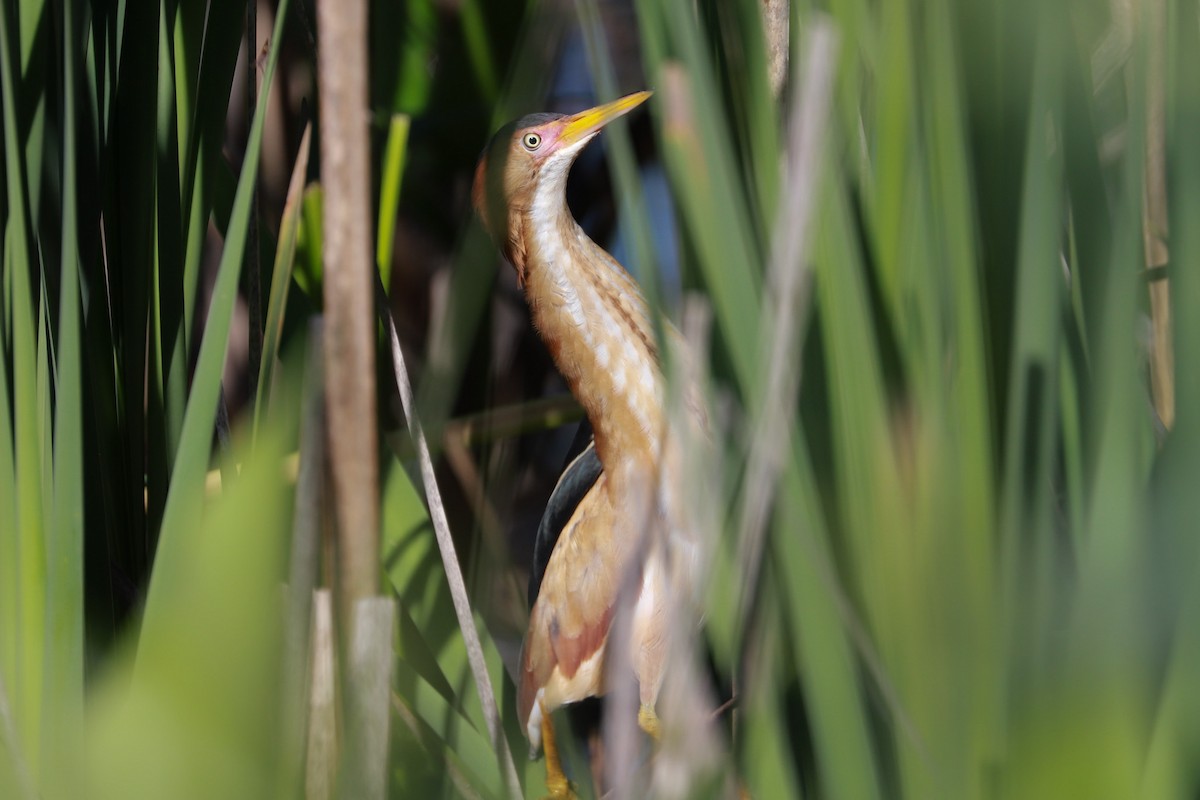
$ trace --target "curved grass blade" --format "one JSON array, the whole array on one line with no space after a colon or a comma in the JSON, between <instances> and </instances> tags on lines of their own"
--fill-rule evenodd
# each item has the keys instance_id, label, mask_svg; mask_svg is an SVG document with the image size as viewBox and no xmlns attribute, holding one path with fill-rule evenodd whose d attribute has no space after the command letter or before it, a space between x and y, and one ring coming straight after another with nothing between
<instances>
[{"instance_id":1,"label":"curved grass blade","mask_svg":"<svg viewBox=\"0 0 1200 800\"><path fill-rule=\"evenodd\" d=\"M93 691L89 708L86 772L88 795L95 798L271 798L280 743L276 726L283 622L278 581L283 574L291 492L280 465L295 434L297 410L287 407L275 415L252 451L247 441L235 444L234 459L242 471L201 514L177 522L173 546L188 565L157 584L152 600L163 621L142 632L135 659L129 650L115 657L115 663Z\"/></svg>"},{"instance_id":2,"label":"curved grass blade","mask_svg":"<svg viewBox=\"0 0 1200 800\"><path fill-rule=\"evenodd\" d=\"M226 237L184 420L164 514L157 555L149 586L143 629L143 641L166 635L169 622L160 615L157 598L187 567L183 537L187 535L186 522L199 516L220 387L221 375L247 236L249 209L259 161L267 105L280 52L290 0L282 0L278 9L261 93L254 117Z\"/></svg>"},{"instance_id":3,"label":"curved grass blade","mask_svg":"<svg viewBox=\"0 0 1200 800\"><path fill-rule=\"evenodd\" d=\"M2 108L8 219L4 240L4 273L10 294L13 392L13 423L17 552L17 662L11 683L16 726L34 781L38 781L38 770L45 639L45 547L43 510L43 471L38 422L37 339L33 310L35 299L31 277L34 255L31 237L28 190L18 128L18 88L14 76L14 55L9 24L10 4L0 5L0 104Z\"/></svg>"},{"instance_id":4,"label":"curved grass blade","mask_svg":"<svg viewBox=\"0 0 1200 800\"><path fill-rule=\"evenodd\" d=\"M279 231L279 236L270 287L270 293L264 335L263 351L254 406L254 430L256 436L266 408L278 355L296 251L297 238L306 172L308 167L312 127L310 122L303 133L289 185Z\"/></svg>"},{"instance_id":5,"label":"curved grass blade","mask_svg":"<svg viewBox=\"0 0 1200 800\"><path fill-rule=\"evenodd\" d=\"M83 375L79 273L76 112L78 70L75 44L76 4L63 2L63 155L62 240L54 449L54 501L49 548L55 555L48 563L47 622L48 626L45 748L55 765L50 780L58 795L78 794L79 786L74 785L74 759L82 750L84 685L83 450Z\"/></svg>"},{"instance_id":6,"label":"curved grass blade","mask_svg":"<svg viewBox=\"0 0 1200 800\"><path fill-rule=\"evenodd\" d=\"M389 290L396 220L403 171L405 163L410 121L409 115L394 114L391 119L383 159L377 231L377 264L385 290Z\"/></svg>"},{"instance_id":7,"label":"curved grass blade","mask_svg":"<svg viewBox=\"0 0 1200 800\"><path fill-rule=\"evenodd\" d=\"M15 477L14 473L12 432L9 426L10 416L8 370L0 369L0 615L0 791L25 798L34 796L19 740L8 690L11 676L16 676L20 642L18 562L19 556L18 548Z\"/></svg>"}]
</instances>

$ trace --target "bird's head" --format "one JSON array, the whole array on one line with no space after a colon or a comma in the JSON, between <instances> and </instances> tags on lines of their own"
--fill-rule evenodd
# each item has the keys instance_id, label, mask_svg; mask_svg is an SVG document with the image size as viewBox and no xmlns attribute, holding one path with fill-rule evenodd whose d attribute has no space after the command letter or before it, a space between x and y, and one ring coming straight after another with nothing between
<instances>
[{"instance_id":1,"label":"bird's head","mask_svg":"<svg viewBox=\"0 0 1200 800\"><path fill-rule=\"evenodd\" d=\"M533 114L505 125L492 137L477 165L472 192L473 204L492 239L517 270L519 281L524 281L528 228L531 222L557 223L559 217L569 217L564 194L567 173L578 154L602 127L644 102L652 93L642 91L573 115ZM535 197L543 197L550 201L535 206Z\"/></svg>"}]
</instances>

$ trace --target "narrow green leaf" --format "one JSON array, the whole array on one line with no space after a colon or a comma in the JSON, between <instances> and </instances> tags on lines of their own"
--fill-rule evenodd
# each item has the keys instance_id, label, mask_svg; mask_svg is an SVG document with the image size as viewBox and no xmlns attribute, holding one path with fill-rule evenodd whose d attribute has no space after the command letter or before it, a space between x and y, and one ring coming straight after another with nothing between
<instances>
[{"instance_id":1,"label":"narrow green leaf","mask_svg":"<svg viewBox=\"0 0 1200 800\"><path fill-rule=\"evenodd\" d=\"M978 708L969 721L980 764L992 763L1002 751L1000 722L1004 700L1003 657L996 607L994 450L987 347L988 321L983 310L974 179L969 160L959 42L949 0L936 0L935 6L923 15L927 27L921 52L929 60L918 68L928 92L923 121L925 168L930 174L926 228L930 256L924 270L917 268L914 290L928 299L923 306L939 339L936 351L927 355L929 365L925 380L940 385L938 406L926 412L926 423L945 425L937 443L943 452L942 473L949 480L944 492L953 508L941 531L943 547L951 554L949 563L964 576L960 585L968 595L963 605L973 610L973 643L968 657Z\"/></svg>"},{"instance_id":2,"label":"narrow green leaf","mask_svg":"<svg viewBox=\"0 0 1200 800\"><path fill-rule=\"evenodd\" d=\"M747 202L757 238L766 242L770 224L775 218L780 186L781 173L777 156L780 152L780 133L783 122L782 113L783 85L778 96L774 95L769 81L767 44L764 33L765 12L761 5L751 3L719 4L715 5L716 21L726 36L733 36L739 43L737 47L726 46L725 60L737 69L730 69L728 96L732 105L732 117L736 125L742 169L747 187Z\"/></svg>"},{"instance_id":3,"label":"narrow green leaf","mask_svg":"<svg viewBox=\"0 0 1200 800\"><path fill-rule=\"evenodd\" d=\"M853 545L864 562L856 566L861 570L874 558L870 533L886 518L878 501L880 475L876 458L887 464L888 440L883 379L858 246L850 226L849 207L840 186L824 195L827 199L819 223L815 257L820 318L831 381L830 397L840 498ZM864 592L872 589L869 574L863 574Z\"/></svg>"},{"instance_id":4,"label":"narrow green leaf","mask_svg":"<svg viewBox=\"0 0 1200 800\"><path fill-rule=\"evenodd\" d=\"M305 189L301 204L301 217L297 234L297 252L298 262L295 267L294 276L298 286L307 294L311 301L319 304L323 302L323 231L322 227L323 191L319 184L312 184Z\"/></svg>"},{"instance_id":5,"label":"narrow green leaf","mask_svg":"<svg viewBox=\"0 0 1200 800\"><path fill-rule=\"evenodd\" d=\"M436 76L427 67L439 55L438 45L451 21L448 15L441 14L434 0L414 0L401 4L386 4L373 6L369 45L371 53L372 92L386 108L411 115L429 109Z\"/></svg>"},{"instance_id":6,"label":"narrow green leaf","mask_svg":"<svg viewBox=\"0 0 1200 800\"><path fill-rule=\"evenodd\" d=\"M179 183L180 165L179 138L176 128L175 80L171 14L173 3L162 0L159 18L159 63L155 151L156 155L155 252L150 309L150 386L147 392L150 409L148 449L148 510L151 528L157 528L165 499L171 464L177 449L187 393L188 363L184 277L183 228Z\"/></svg>"},{"instance_id":7,"label":"narrow green leaf","mask_svg":"<svg viewBox=\"0 0 1200 800\"><path fill-rule=\"evenodd\" d=\"M40 775L41 707L45 643L45 579L46 575L42 477L43 470L38 418L36 333L32 307L37 303L31 279L34 262L24 164L18 131L17 85L14 76L14 56L9 21L10 5L0 5L0 107L3 111L5 163L8 219L5 233L4 270L11 282L13 409L18 572L17 618L18 658L11 685L16 724L34 781Z\"/></svg>"},{"instance_id":8,"label":"narrow green leaf","mask_svg":"<svg viewBox=\"0 0 1200 800\"><path fill-rule=\"evenodd\" d=\"M379 207L377 255L377 264L385 291L390 288L390 280L396 220L402 178L405 162L410 120L409 116L402 114L394 114L391 119L383 157Z\"/></svg>"},{"instance_id":9,"label":"narrow green leaf","mask_svg":"<svg viewBox=\"0 0 1200 800\"><path fill-rule=\"evenodd\" d=\"M1016 790L1024 796L1057 794L1060 787L1079 787L1080 793L1094 795L1100 789L1113 796L1133 796L1142 777L1146 747L1142 730L1158 691L1151 676L1157 674L1154 627L1150 625L1156 605L1150 582L1146 495L1152 449L1146 401L1132 334L1144 288L1133 270L1141 255L1146 116L1143 96L1133 96L1128 110L1127 135L1112 224L1113 250L1092 276L1099 301L1101 327L1096 331L1095 368L1086 391L1097 399L1086 433L1093 443L1084 538L1077 560L1078 579L1073 588L1065 636L1057 624L1050 632L1059 644L1050 678L1030 688L1020 752L1013 770L1026 780ZM1132 85L1144 85L1145 43L1135 38L1129 77ZM1049 742L1072 742L1062 757L1046 758ZM1082 752L1105 752L1104 760L1090 764Z\"/></svg>"},{"instance_id":10,"label":"narrow green leaf","mask_svg":"<svg viewBox=\"0 0 1200 800\"><path fill-rule=\"evenodd\" d=\"M746 681L754 681L747 698L744 689L739 711L744 708L742 744L748 793L755 797L785 797L800 800L803 796L794 758L790 751L786 725L788 710L782 695L784 665L779 653L781 643L785 641L778 619L779 611L773 607L764 610L765 619L758 624L764 629L762 646L758 649L759 663L750 664ZM767 580L764 587L769 594L775 594L773 582ZM870 775L869 768L861 774Z\"/></svg>"},{"instance_id":11,"label":"narrow green leaf","mask_svg":"<svg viewBox=\"0 0 1200 800\"><path fill-rule=\"evenodd\" d=\"M76 4L67 1L63 5L63 107L62 224L63 236L59 285L60 297L54 451L54 504L49 549L55 556L48 561L48 626L45 749L57 764L48 782L63 796L78 793L76 759L82 750L84 684L83 451L83 374L79 282L77 116Z\"/></svg>"},{"instance_id":12,"label":"narrow green leaf","mask_svg":"<svg viewBox=\"0 0 1200 800\"><path fill-rule=\"evenodd\" d=\"M195 519L200 509L205 473L207 469L222 370L247 234L250 203L257 174L266 109L282 41L289 0L282 0L278 9L263 85L251 127L249 141L223 250L185 416L166 506L154 570L151 577L143 626L143 639L147 642L168 634L172 623L159 612L157 598L186 568L186 520Z\"/></svg>"},{"instance_id":13,"label":"narrow green leaf","mask_svg":"<svg viewBox=\"0 0 1200 800\"><path fill-rule=\"evenodd\" d=\"M498 72L495 58L491 50L486 21L479 0L467 0L459 7L468 58L486 101L494 102L499 93L496 76Z\"/></svg>"},{"instance_id":14,"label":"narrow green leaf","mask_svg":"<svg viewBox=\"0 0 1200 800\"><path fill-rule=\"evenodd\" d=\"M224 140L224 129L235 67L243 30L242 24L227 24L230 19L240 20L244 3L240 0L215 0L207 4L191 0L180 4L178 18L185 21L184 34L187 46L175 56L184 61L183 67L176 69L176 82L195 80L196 84L184 96L192 101L179 107L179 137L188 144L180 147L180 179L181 215L186 224L184 239L183 311L186 352L192 352L191 339L200 287L201 257L207 234L214 193L212 183L217 172L224 167L221 150ZM189 107L192 113L186 119L182 116Z\"/></svg>"},{"instance_id":15,"label":"narrow green leaf","mask_svg":"<svg viewBox=\"0 0 1200 800\"><path fill-rule=\"evenodd\" d=\"M41 279L40 290L35 290L37 299L36 358L36 374L37 386L36 409L37 433L41 471L39 484L41 492L40 509L44 535L48 535L47 526L53 512L53 393L52 379L54 359L48 308L49 299L44 278L45 265L38 257L37 273ZM38 255L42 252L39 246Z\"/></svg>"},{"instance_id":16,"label":"narrow green leaf","mask_svg":"<svg viewBox=\"0 0 1200 800\"><path fill-rule=\"evenodd\" d=\"M1099 398L1090 433L1096 442L1088 511L1089 538L1081 555L1081 594L1098 602L1080 613L1094 624L1101 623L1100 609L1115 610L1114 580L1131 592L1137 584L1134 566L1140 561L1145 479L1150 465L1146 445L1151 441L1149 415L1139 413L1143 399L1132 336L1140 304L1141 285L1130 265L1139 263L1141 254L1145 131L1144 98L1135 98L1129 113L1129 139L1121 176L1121 194L1114 221L1114 247L1102 272L1103 325L1097 333L1099 345L1091 389ZM1128 607L1114 619L1105 619L1104 625L1132 636L1138 627ZM1145 64L1140 48L1133 64ZM1145 78L1142 69L1133 70L1134 77Z\"/></svg>"},{"instance_id":17,"label":"narrow green leaf","mask_svg":"<svg viewBox=\"0 0 1200 800\"><path fill-rule=\"evenodd\" d=\"M870 798L881 797L879 769L873 749L867 715L849 630L854 621L846 617L853 613L835 568L803 444L794 437L792 461L783 478L779 519L769 543L777 558L770 561L780 578L774 583L781 590L780 599L798 661L798 674L803 684L811 715L810 719L824 796Z\"/></svg>"},{"instance_id":18,"label":"narrow green leaf","mask_svg":"<svg viewBox=\"0 0 1200 800\"><path fill-rule=\"evenodd\" d=\"M449 759L469 780L474 789L491 798L503 797L503 784L494 753L487 735L464 721L454 707L447 703L443 695L414 673L406 662L400 661L395 666L395 677L399 685L407 687L403 695L397 695L400 702L413 713L433 740L441 745L443 757Z\"/></svg>"},{"instance_id":19,"label":"narrow green leaf","mask_svg":"<svg viewBox=\"0 0 1200 800\"><path fill-rule=\"evenodd\" d=\"M14 458L14 436L10 400L10 390L7 365L0 372L0 676L8 686L14 686L18 670L18 655L20 651L20 611L19 596L21 585L19 574L20 541L17 508L17 495ZM7 317L0 307L0 319ZM8 326L0 325L0 331Z\"/></svg>"},{"instance_id":20,"label":"narrow green leaf","mask_svg":"<svg viewBox=\"0 0 1200 800\"><path fill-rule=\"evenodd\" d=\"M248 441L236 443L233 453L241 473L211 506L165 530L180 561L168 580L155 582L149 611L161 617L144 628L142 636L113 657L109 670L95 688L90 702L85 777L89 796L97 798L271 798L279 736L277 729L282 622L280 589L290 510L290 491L280 467L288 441L295 437L296 409L281 409L252 451Z\"/></svg>"},{"instance_id":21,"label":"narrow green leaf","mask_svg":"<svg viewBox=\"0 0 1200 800\"><path fill-rule=\"evenodd\" d=\"M20 118L21 129L28 132L24 141L26 190L29 204L28 211L33 231L40 229L40 220L44 167L48 141L55 133L52 127L47 127L46 65L52 28L49 4L44 0L26 0L16 6L20 26L20 77L19 90L23 101L18 113L25 115Z\"/></svg>"},{"instance_id":22,"label":"narrow green leaf","mask_svg":"<svg viewBox=\"0 0 1200 800\"><path fill-rule=\"evenodd\" d=\"M1006 613L1014 637L1013 652L1037 659L1038 619L1047 619L1056 572L1051 474L1059 441L1058 403L1051 401L1060 384L1059 365L1064 298L1061 262L1060 222L1056 211L1061 205L1062 164L1047 133L1047 122L1059 119L1059 69L1051 33L1043 29L1037 51L1024 171L1013 344L1005 429L1004 478L1001 513L1001 567Z\"/></svg>"},{"instance_id":23,"label":"narrow green leaf","mask_svg":"<svg viewBox=\"0 0 1200 800\"><path fill-rule=\"evenodd\" d=\"M263 353L254 406L254 431L258 430L261 421L269 406L268 397L272 390L272 378L279 351L287 300L295 261L297 235L302 207L304 184L307 173L312 124L305 127L293 171L280 224L278 243L271 281L264 335Z\"/></svg>"},{"instance_id":24,"label":"narrow green leaf","mask_svg":"<svg viewBox=\"0 0 1200 800\"><path fill-rule=\"evenodd\" d=\"M898 0L880 7L880 60L890 65L878 77L876 92L876 116L873 134L874 191L870 194L875 218L874 241L879 277L885 300L893 314L900 314L904 299L901 295L901 241L906 222L911 224L912 155L914 102L912 36L909 24L911 9L906 0Z\"/></svg>"},{"instance_id":25,"label":"narrow green leaf","mask_svg":"<svg viewBox=\"0 0 1200 800\"><path fill-rule=\"evenodd\" d=\"M191 158L194 133L192 126L195 118L201 60L201 52L205 33L204 18L207 11L207 4L198 2L181 2L176 5L171 29L173 62L171 70L174 80L175 122L174 127L178 138L176 151L184 156L179 161L180 203L187 198L184 186L185 178L196 165L195 160Z\"/></svg>"},{"instance_id":26,"label":"narrow green leaf","mask_svg":"<svg viewBox=\"0 0 1200 800\"><path fill-rule=\"evenodd\" d=\"M655 81L662 94L660 123L667 167L676 190L682 222L693 243L698 265L712 300L723 342L729 352L740 389L754 407L755 373L758 367L757 321L762 270L762 243L749 216L750 208L738 171L720 97L715 90L711 62L697 22L689 7L667 4L660 17L649 7L639 12L643 27L650 27L646 37L670 43L682 54L679 63L665 60L665 46L647 47L647 58Z\"/></svg>"}]
</instances>

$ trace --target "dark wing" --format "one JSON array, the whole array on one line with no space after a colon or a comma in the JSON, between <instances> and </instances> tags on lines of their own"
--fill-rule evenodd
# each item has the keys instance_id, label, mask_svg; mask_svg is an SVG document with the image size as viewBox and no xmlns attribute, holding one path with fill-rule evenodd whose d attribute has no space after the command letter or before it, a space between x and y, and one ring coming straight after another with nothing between
<instances>
[{"instance_id":1,"label":"dark wing","mask_svg":"<svg viewBox=\"0 0 1200 800\"><path fill-rule=\"evenodd\" d=\"M528 601L532 609L538 595L547 565L560 535L581 501L596 482L603 470L592 441L567 467L553 490L542 518L535 538L533 560L529 584Z\"/></svg>"}]
</instances>

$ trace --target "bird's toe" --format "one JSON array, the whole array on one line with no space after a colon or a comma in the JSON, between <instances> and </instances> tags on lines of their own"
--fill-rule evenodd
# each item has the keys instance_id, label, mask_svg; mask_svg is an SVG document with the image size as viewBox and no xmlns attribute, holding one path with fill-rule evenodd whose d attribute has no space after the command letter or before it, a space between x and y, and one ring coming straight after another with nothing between
<instances>
[{"instance_id":1,"label":"bird's toe","mask_svg":"<svg viewBox=\"0 0 1200 800\"><path fill-rule=\"evenodd\" d=\"M651 705L643 704L639 707L638 720L639 727L653 739L656 741L661 741L661 724L655 710Z\"/></svg>"},{"instance_id":2,"label":"bird's toe","mask_svg":"<svg viewBox=\"0 0 1200 800\"><path fill-rule=\"evenodd\" d=\"M556 776L548 776L546 781L547 787L547 794L544 800L577 800L577 796L571 783L562 773Z\"/></svg>"}]
</instances>

